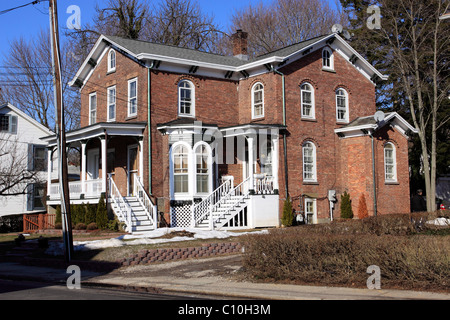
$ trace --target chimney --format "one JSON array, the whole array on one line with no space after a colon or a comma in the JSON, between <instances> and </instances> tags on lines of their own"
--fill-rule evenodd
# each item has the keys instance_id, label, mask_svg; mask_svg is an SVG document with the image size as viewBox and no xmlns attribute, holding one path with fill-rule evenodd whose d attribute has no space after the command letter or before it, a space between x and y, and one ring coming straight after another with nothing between
<instances>
[{"instance_id":1,"label":"chimney","mask_svg":"<svg viewBox=\"0 0 450 320\"><path fill-rule=\"evenodd\" d=\"M244 32L240 29L238 29L235 34L232 35L231 40L232 38L233 50L233 55L239 59L244 60L248 60L247 43L248 32Z\"/></svg>"}]
</instances>

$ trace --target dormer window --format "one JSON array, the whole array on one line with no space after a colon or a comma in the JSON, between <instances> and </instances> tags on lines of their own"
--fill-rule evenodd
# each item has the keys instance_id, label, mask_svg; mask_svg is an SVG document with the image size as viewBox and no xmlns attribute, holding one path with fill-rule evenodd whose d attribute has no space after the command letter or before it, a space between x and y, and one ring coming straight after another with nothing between
<instances>
[{"instance_id":1,"label":"dormer window","mask_svg":"<svg viewBox=\"0 0 450 320\"><path fill-rule=\"evenodd\" d=\"M327 47L325 47L322 51L322 69L327 70L334 70L333 55L331 49Z\"/></svg>"},{"instance_id":2,"label":"dormer window","mask_svg":"<svg viewBox=\"0 0 450 320\"><path fill-rule=\"evenodd\" d=\"M193 83L187 80L181 80L178 85L178 112L179 116L188 116L192 117L195 116L195 94L194 87Z\"/></svg>"},{"instance_id":3,"label":"dormer window","mask_svg":"<svg viewBox=\"0 0 450 320\"><path fill-rule=\"evenodd\" d=\"M108 54L108 72L114 72L116 69L116 54L115 50L111 49Z\"/></svg>"}]
</instances>

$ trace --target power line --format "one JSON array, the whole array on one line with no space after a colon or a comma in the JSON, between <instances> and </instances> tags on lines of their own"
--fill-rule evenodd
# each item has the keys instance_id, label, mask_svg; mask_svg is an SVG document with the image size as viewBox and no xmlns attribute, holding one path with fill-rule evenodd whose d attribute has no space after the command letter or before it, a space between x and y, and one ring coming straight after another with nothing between
<instances>
[{"instance_id":1,"label":"power line","mask_svg":"<svg viewBox=\"0 0 450 320\"><path fill-rule=\"evenodd\" d=\"M49 0L36 0L29 3L15 7L8 9L7 9L0 11L0 15L2 15L17 9L25 7L31 5L35 5L41 2L47 1Z\"/></svg>"}]
</instances>

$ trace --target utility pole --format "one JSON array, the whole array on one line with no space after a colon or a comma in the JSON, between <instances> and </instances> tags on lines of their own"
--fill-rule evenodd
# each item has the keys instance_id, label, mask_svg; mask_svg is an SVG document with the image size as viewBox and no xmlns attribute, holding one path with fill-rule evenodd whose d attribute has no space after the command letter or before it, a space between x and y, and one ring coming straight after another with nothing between
<instances>
[{"instance_id":1,"label":"utility pole","mask_svg":"<svg viewBox=\"0 0 450 320\"><path fill-rule=\"evenodd\" d=\"M56 134L57 138L59 162L58 171L61 199L61 208L64 248L64 253L66 262L70 262L73 254L73 245L72 230L70 210L70 202L68 176L68 169L66 149L65 123L64 118L64 109L62 89L62 78L59 39L57 11L57 0L49 0L50 33L52 53L55 108L57 117L56 124Z\"/></svg>"}]
</instances>

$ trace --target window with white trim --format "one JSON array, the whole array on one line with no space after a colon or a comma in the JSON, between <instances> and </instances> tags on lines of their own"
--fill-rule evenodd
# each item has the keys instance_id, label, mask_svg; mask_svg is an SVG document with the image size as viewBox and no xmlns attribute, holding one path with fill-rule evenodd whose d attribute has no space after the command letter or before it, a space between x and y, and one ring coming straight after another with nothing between
<instances>
[{"instance_id":1,"label":"window with white trim","mask_svg":"<svg viewBox=\"0 0 450 320\"><path fill-rule=\"evenodd\" d=\"M89 95L89 125L95 124L96 123L97 109L97 96L95 92Z\"/></svg>"},{"instance_id":2,"label":"window with white trim","mask_svg":"<svg viewBox=\"0 0 450 320\"><path fill-rule=\"evenodd\" d=\"M389 142L385 144L384 149L384 159L385 177L385 181L388 182L397 182L396 169L396 152L394 144L393 144Z\"/></svg>"},{"instance_id":3,"label":"window with white trim","mask_svg":"<svg viewBox=\"0 0 450 320\"><path fill-rule=\"evenodd\" d=\"M336 91L336 118L337 122L348 122L349 120L348 96L348 95L347 91L342 88L338 88Z\"/></svg>"},{"instance_id":4,"label":"window with white trim","mask_svg":"<svg viewBox=\"0 0 450 320\"><path fill-rule=\"evenodd\" d=\"M128 81L128 116L135 116L137 115L138 97L137 99L138 89L138 82L137 78L135 78Z\"/></svg>"},{"instance_id":5,"label":"window with white trim","mask_svg":"<svg viewBox=\"0 0 450 320\"><path fill-rule=\"evenodd\" d=\"M178 144L180 145L175 146L173 150L173 166L174 188L174 193L189 193L189 151L188 147L182 144Z\"/></svg>"},{"instance_id":6,"label":"window with white trim","mask_svg":"<svg viewBox=\"0 0 450 320\"><path fill-rule=\"evenodd\" d=\"M107 121L115 121L116 119L116 86L112 86L107 89L107 109L108 107L107 114Z\"/></svg>"},{"instance_id":7,"label":"window with white trim","mask_svg":"<svg viewBox=\"0 0 450 320\"><path fill-rule=\"evenodd\" d=\"M111 49L108 54L108 72L114 72L116 69L116 54L115 50Z\"/></svg>"},{"instance_id":8,"label":"window with white trim","mask_svg":"<svg viewBox=\"0 0 450 320\"><path fill-rule=\"evenodd\" d=\"M196 147L195 153L196 161L196 193L209 193L210 191L209 184L210 186L210 173L211 175L210 168L210 162L211 162L209 149L206 145L202 144Z\"/></svg>"},{"instance_id":9,"label":"window with white trim","mask_svg":"<svg viewBox=\"0 0 450 320\"><path fill-rule=\"evenodd\" d=\"M304 83L300 86L301 96L301 118L314 119L315 117L314 93L312 85L308 83Z\"/></svg>"},{"instance_id":10,"label":"window with white trim","mask_svg":"<svg viewBox=\"0 0 450 320\"><path fill-rule=\"evenodd\" d=\"M16 116L11 115L7 114L0 114L0 132L3 132L13 134L17 134L18 117Z\"/></svg>"},{"instance_id":11,"label":"window with white trim","mask_svg":"<svg viewBox=\"0 0 450 320\"><path fill-rule=\"evenodd\" d=\"M260 118L264 117L264 88L263 84L258 82L252 88L252 119Z\"/></svg>"},{"instance_id":12,"label":"window with white trim","mask_svg":"<svg viewBox=\"0 0 450 320\"><path fill-rule=\"evenodd\" d=\"M312 142L308 141L303 144L302 148L303 160L303 181L306 182L317 182L316 158L316 148L315 146Z\"/></svg>"},{"instance_id":13,"label":"window with white trim","mask_svg":"<svg viewBox=\"0 0 450 320\"><path fill-rule=\"evenodd\" d=\"M191 117L195 116L195 94L194 87L193 83L187 80L181 80L178 85L178 114L181 116L191 116Z\"/></svg>"},{"instance_id":14,"label":"window with white trim","mask_svg":"<svg viewBox=\"0 0 450 320\"><path fill-rule=\"evenodd\" d=\"M327 47L325 47L322 51L322 68L328 70L334 70L334 66L333 55L331 49Z\"/></svg>"},{"instance_id":15,"label":"window with white trim","mask_svg":"<svg viewBox=\"0 0 450 320\"><path fill-rule=\"evenodd\" d=\"M305 222L308 224L316 224L317 222L317 216L316 199L312 198L305 198Z\"/></svg>"}]
</instances>

